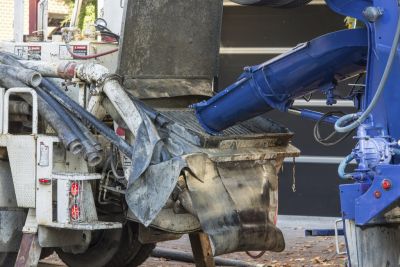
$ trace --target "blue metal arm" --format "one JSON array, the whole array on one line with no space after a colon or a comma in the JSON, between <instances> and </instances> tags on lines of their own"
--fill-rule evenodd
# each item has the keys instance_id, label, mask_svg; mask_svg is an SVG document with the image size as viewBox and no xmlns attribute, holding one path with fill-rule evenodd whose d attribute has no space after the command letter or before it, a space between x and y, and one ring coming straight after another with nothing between
<instances>
[{"instance_id":1,"label":"blue metal arm","mask_svg":"<svg viewBox=\"0 0 400 267\"><path fill-rule=\"evenodd\" d=\"M200 102L194 105L197 117L200 123L207 132L215 134L237 123L262 114L272 109L277 109L285 112L292 104L294 99L317 90L327 91L337 81L359 73L365 70L367 51L367 33L365 29L357 29L355 30L344 30L324 35L304 44L300 45L289 52L259 65L245 68L245 72L239 77L238 81L207 101Z\"/></svg>"},{"instance_id":2,"label":"blue metal arm","mask_svg":"<svg viewBox=\"0 0 400 267\"><path fill-rule=\"evenodd\" d=\"M366 86L361 101L361 109L358 113L345 116L336 122L336 131L343 132L357 128L358 145L351 151L351 157L345 159L338 170L341 177L354 179L356 183L341 186L341 202L344 218L353 220L360 225L367 224L378 217L400 199L400 158L398 147L400 136L400 91L399 87L400 59L398 44L400 37L400 9L398 0L325 0L330 8L343 15L356 18L365 24L365 29L342 31L321 36L275 59L256 66L245 68L245 72L239 77L238 81L209 100L194 105L199 122L207 132L215 134L236 123L275 109L287 112L295 98L317 90L327 92L329 96L333 95L332 86L336 81L364 70L366 63ZM354 157L358 165L351 175L345 173L344 167ZM307 112L300 112L304 117L316 119L318 114ZM334 103L332 97L328 97L328 103Z\"/></svg>"}]
</instances>

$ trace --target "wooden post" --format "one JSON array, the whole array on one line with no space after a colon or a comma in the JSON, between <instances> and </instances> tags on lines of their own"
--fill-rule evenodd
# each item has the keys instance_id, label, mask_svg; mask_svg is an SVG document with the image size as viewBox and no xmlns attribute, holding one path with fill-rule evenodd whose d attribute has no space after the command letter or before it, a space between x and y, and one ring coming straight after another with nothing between
<instances>
[{"instance_id":1,"label":"wooden post","mask_svg":"<svg viewBox=\"0 0 400 267\"><path fill-rule=\"evenodd\" d=\"M41 252L41 248L38 241L38 237L37 234L33 233L24 233L22 239L20 247L15 265L15 267L24 267L37 266L39 261Z\"/></svg>"},{"instance_id":2,"label":"wooden post","mask_svg":"<svg viewBox=\"0 0 400 267\"><path fill-rule=\"evenodd\" d=\"M193 233L189 234L189 237L192 249L194 259L196 267L215 267L215 264L212 251L211 244L209 238L207 234L198 232L199 233Z\"/></svg>"}]
</instances>

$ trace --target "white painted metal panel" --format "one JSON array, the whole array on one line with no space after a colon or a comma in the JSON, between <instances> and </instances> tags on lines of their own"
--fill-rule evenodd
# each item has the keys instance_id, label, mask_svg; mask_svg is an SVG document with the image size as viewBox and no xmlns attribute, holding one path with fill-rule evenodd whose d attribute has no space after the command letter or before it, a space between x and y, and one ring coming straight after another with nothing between
<instances>
[{"instance_id":1,"label":"white painted metal panel","mask_svg":"<svg viewBox=\"0 0 400 267\"><path fill-rule=\"evenodd\" d=\"M35 207L36 171L36 143L35 136L31 135L7 135L7 148L10 164L18 207L33 208Z\"/></svg>"},{"instance_id":2,"label":"white painted metal panel","mask_svg":"<svg viewBox=\"0 0 400 267\"><path fill-rule=\"evenodd\" d=\"M41 225L47 224L52 222L52 216L53 212L52 207L52 196L53 192L52 188L52 184L43 184L39 183L39 179L43 178L51 180L52 176L53 164L53 142L59 140L55 137L49 136L39 136L37 140L37 146L36 148L38 152L36 161L37 165L37 177L36 190L37 188L36 199L37 223Z\"/></svg>"}]
</instances>

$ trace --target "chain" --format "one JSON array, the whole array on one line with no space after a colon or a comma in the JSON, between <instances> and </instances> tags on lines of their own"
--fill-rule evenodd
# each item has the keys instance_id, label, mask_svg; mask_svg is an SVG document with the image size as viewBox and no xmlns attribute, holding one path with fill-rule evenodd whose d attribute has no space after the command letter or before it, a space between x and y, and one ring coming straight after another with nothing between
<instances>
[{"instance_id":1,"label":"chain","mask_svg":"<svg viewBox=\"0 0 400 267\"><path fill-rule=\"evenodd\" d=\"M296 166L295 157L293 157L293 161L292 174L292 190L294 194L296 191L296 176L295 178L296 172Z\"/></svg>"}]
</instances>

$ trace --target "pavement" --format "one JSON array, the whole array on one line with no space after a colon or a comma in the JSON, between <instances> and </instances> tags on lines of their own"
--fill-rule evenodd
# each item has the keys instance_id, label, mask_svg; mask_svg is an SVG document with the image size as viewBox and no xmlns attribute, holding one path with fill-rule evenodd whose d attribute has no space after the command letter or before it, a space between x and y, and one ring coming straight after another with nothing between
<instances>
[{"instance_id":1,"label":"pavement","mask_svg":"<svg viewBox=\"0 0 400 267\"><path fill-rule=\"evenodd\" d=\"M267 252L261 257L257 259L252 259L245 253L235 253L224 255L223 258L234 259L244 261L260 266L286 267L309 266L344 266L346 261L346 256L336 254L335 237L305 237L305 229L334 229L334 223L338 218L325 217L283 216L278 217L278 226L282 231L285 237L286 247L284 251L279 253L271 252ZM157 246L161 248L175 249L180 251L191 252L190 244L187 236L184 236L178 240L159 243ZM194 264L171 261L164 259L150 257L142 266L147 267L194 266ZM44 267L67 266L54 254L41 262L38 267ZM339 246L342 252L345 249L343 237L339 237Z\"/></svg>"}]
</instances>

